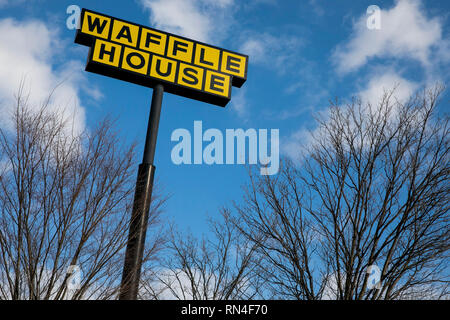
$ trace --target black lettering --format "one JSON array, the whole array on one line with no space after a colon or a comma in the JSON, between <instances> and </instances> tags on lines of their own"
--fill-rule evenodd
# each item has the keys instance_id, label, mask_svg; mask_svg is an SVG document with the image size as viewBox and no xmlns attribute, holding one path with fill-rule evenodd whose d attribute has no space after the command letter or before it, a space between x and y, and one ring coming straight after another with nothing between
<instances>
[{"instance_id":1,"label":"black lettering","mask_svg":"<svg viewBox=\"0 0 450 320\"><path fill-rule=\"evenodd\" d=\"M172 63L168 62L167 64L168 66L166 72L163 73L161 70L161 61L162 60L158 59L156 61L156 71L160 76L165 77L169 76L171 73L172 67Z\"/></svg>"},{"instance_id":2,"label":"black lettering","mask_svg":"<svg viewBox=\"0 0 450 320\"><path fill-rule=\"evenodd\" d=\"M116 47L112 46L111 49L111 51L107 51L104 43L102 43L100 47L99 58L101 60L105 59L103 58L105 54L109 56L109 62L113 63L114 57Z\"/></svg>"},{"instance_id":3,"label":"black lettering","mask_svg":"<svg viewBox=\"0 0 450 320\"><path fill-rule=\"evenodd\" d=\"M132 41L131 32L128 26L124 25L118 34L116 38L116 39L125 38L126 38L129 43L130 43L134 42Z\"/></svg>"},{"instance_id":4,"label":"black lettering","mask_svg":"<svg viewBox=\"0 0 450 320\"><path fill-rule=\"evenodd\" d=\"M148 48L150 45L150 43L154 43L155 44L160 45L160 41L158 41L151 38L156 38L160 40L161 40L162 37L158 35L149 33L147 33L146 42L145 46Z\"/></svg>"},{"instance_id":5,"label":"black lettering","mask_svg":"<svg viewBox=\"0 0 450 320\"><path fill-rule=\"evenodd\" d=\"M210 89L216 91L224 93L224 88L223 88L225 80L225 78L224 77L212 74L211 77L210 85ZM217 88L216 85L218 85L222 87L222 90L221 88ZM218 81L216 80L220 80L223 82Z\"/></svg>"},{"instance_id":6,"label":"black lettering","mask_svg":"<svg viewBox=\"0 0 450 320\"><path fill-rule=\"evenodd\" d=\"M87 14L88 22L88 28L90 32L94 32L94 29L98 30L96 32L96 33L101 34L106 26L107 22L107 20L103 20L101 26L100 23L100 19L96 17L93 22L92 20L92 16L88 15Z\"/></svg>"},{"instance_id":7,"label":"black lettering","mask_svg":"<svg viewBox=\"0 0 450 320\"><path fill-rule=\"evenodd\" d=\"M239 69L240 64L231 61L233 60L238 62L242 61L238 58L236 58L228 55L227 58L226 69L229 71L238 73L241 71L238 69L232 68L234 67L238 67Z\"/></svg>"},{"instance_id":8,"label":"black lettering","mask_svg":"<svg viewBox=\"0 0 450 320\"><path fill-rule=\"evenodd\" d=\"M213 63L209 61L204 60L205 50L205 48L201 48L200 53L200 55L199 62L207 65L213 66Z\"/></svg>"},{"instance_id":9,"label":"black lettering","mask_svg":"<svg viewBox=\"0 0 450 320\"><path fill-rule=\"evenodd\" d=\"M184 68L183 72L184 76L186 76L181 79L186 83L192 85L196 85L200 82L199 81L197 77L198 73L195 69L187 67L188 68ZM185 77L187 77L191 79L186 79Z\"/></svg>"},{"instance_id":10,"label":"black lettering","mask_svg":"<svg viewBox=\"0 0 450 320\"><path fill-rule=\"evenodd\" d=\"M136 69L141 69L145 64L145 58L140 54L136 52L131 52L133 53L128 54L126 58L126 60L129 66ZM140 59L140 63L137 65L132 63L131 58L133 57L137 57Z\"/></svg>"},{"instance_id":11,"label":"black lettering","mask_svg":"<svg viewBox=\"0 0 450 320\"><path fill-rule=\"evenodd\" d=\"M186 52L187 52L187 50L188 44L175 40L174 39L173 50L172 55L176 57L177 51ZM186 48L183 48L184 47Z\"/></svg>"}]
</instances>

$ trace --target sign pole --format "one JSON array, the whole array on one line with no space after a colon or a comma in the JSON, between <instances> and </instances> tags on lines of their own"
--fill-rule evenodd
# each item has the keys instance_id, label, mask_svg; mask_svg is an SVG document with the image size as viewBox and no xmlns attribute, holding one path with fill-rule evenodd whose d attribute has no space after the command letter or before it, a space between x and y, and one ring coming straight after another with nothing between
<instances>
[{"instance_id":1,"label":"sign pole","mask_svg":"<svg viewBox=\"0 0 450 320\"><path fill-rule=\"evenodd\" d=\"M157 84L153 89L152 99L143 157L143 161L139 166L136 185L133 207L131 218L123 271L120 291L119 300L136 300L138 292L140 277L147 227L149 211L151 200L154 176L156 167L153 165L162 101L164 89L162 84Z\"/></svg>"}]
</instances>

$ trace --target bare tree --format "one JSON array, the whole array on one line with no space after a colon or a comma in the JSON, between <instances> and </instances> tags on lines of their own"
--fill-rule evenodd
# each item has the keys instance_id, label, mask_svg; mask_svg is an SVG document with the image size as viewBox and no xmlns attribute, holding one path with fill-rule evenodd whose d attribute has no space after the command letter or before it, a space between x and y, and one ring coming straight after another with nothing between
<instances>
[{"instance_id":1,"label":"bare tree","mask_svg":"<svg viewBox=\"0 0 450 320\"><path fill-rule=\"evenodd\" d=\"M27 98L20 89L12 116L14 130L0 129L0 299L114 299L118 293L127 238L135 176L134 145L128 148L122 143L113 129L113 123L106 119L91 130L78 134L73 133L67 119L57 112L51 112L47 103L35 110L29 106ZM161 243L159 236L148 238L146 260L153 259ZM157 223L159 201L155 200L148 227L153 228Z\"/></svg>"},{"instance_id":2,"label":"bare tree","mask_svg":"<svg viewBox=\"0 0 450 320\"><path fill-rule=\"evenodd\" d=\"M173 226L167 250L167 258L163 260L160 268L154 272L146 274L143 290L148 297L159 299L204 300L222 300L253 299L260 296L259 289L260 285L254 282L259 280L255 275L253 256L254 246L239 235L236 228L231 222L228 210L222 210L221 220L210 220L212 236L208 238L203 237L199 239L190 234L180 233Z\"/></svg>"},{"instance_id":3,"label":"bare tree","mask_svg":"<svg viewBox=\"0 0 450 320\"><path fill-rule=\"evenodd\" d=\"M357 99L342 107L337 101L329 108L329 118L318 119L319 127L314 133L313 143L298 164L287 160L283 162L281 173L274 177L252 175L243 203L236 205L235 225L246 239L255 245L256 253L260 257L258 273L266 285L262 291L270 298L309 299L365 299L448 298L449 236L449 138L448 115L438 117L437 102L444 88L438 86L424 91L403 103L394 99L395 89L385 93L378 105L363 104ZM379 283L369 272L379 271Z\"/></svg>"}]
</instances>

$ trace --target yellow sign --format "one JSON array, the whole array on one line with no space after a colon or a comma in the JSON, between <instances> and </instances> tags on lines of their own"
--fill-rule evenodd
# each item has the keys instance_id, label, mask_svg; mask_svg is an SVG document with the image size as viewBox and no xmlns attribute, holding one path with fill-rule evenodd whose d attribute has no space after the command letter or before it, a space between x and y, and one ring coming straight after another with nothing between
<instances>
[{"instance_id":1,"label":"yellow sign","mask_svg":"<svg viewBox=\"0 0 450 320\"><path fill-rule=\"evenodd\" d=\"M248 56L168 33L91 11L83 9L80 18L80 27L77 31L75 42L91 47L86 70L153 88L158 83L163 83L165 91L190 98L222 106L226 105L231 100L231 86L241 87L246 80L248 64Z\"/></svg>"}]
</instances>

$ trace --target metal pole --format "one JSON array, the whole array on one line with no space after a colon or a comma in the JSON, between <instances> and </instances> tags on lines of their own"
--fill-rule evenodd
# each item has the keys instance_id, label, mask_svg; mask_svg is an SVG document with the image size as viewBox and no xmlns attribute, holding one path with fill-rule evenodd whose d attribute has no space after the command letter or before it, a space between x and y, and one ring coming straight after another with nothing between
<instances>
[{"instance_id":1,"label":"metal pole","mask_svg":"<svg viewBox=\"0 0 450 320\"><path fill-rule=\"evenodd\" d=\"M133 207L130 223L130 227L120 290L119 300L136 300L138 291L142 261L144 249L149 210L151 199L155 168L153 165L162 101L164 87L159 84L154 87L144 150L143 161L139 166L136 185Z\"/></svg>"}]
</instances>

